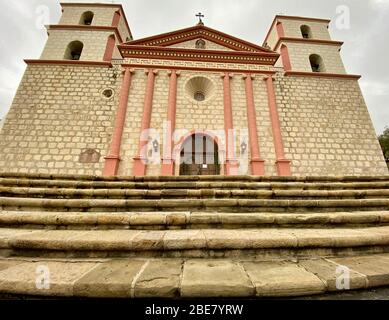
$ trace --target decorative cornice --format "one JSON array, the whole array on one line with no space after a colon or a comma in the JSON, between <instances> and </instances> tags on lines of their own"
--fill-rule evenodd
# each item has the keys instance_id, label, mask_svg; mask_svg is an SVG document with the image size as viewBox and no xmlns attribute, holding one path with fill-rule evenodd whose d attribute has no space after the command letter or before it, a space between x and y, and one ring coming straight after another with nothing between
<instances>
[{"instance_id":1,"label":"decorative cornice","mask_svg":"<svg viewBox=\"0 0 389 320\"><path fill-rule=\"evenodd\" d=\"M326 45L337 46L341 46L345 43L344 42L338 41L329 40L309 39L301 38L285 37L281 37L277 42L273 50L275 51L278 50L278 49L282 42L289 42L309 44L318 45Z\"/></svg>"},{"instance_id":2,"label":"decorative cornice","mask_svg":"<svg viewBox=\"0 0 389 320\"><path fill-rule=\"evenodd\" d=\"M257 45L210 28L202 25L199 25L192 27L158 35L137 40L126 43L132 45L155 46L168 46L185 41L201 38L208 40L237 51L259 52L270 53L272 51Z\"/></svg>"},{"instance_id":3,"label":"decorative cornice","mask_svg":"<svg viewBox=\"0 0 389 320\"><path fill-rule=\"evenodd\" d=\"M122 5L121 4L117 4L97 3L60 3L61 7L69 7L73 6L82 7L106 7L118 8L120 11L122 16L123 16L127 29L132 38L132 33L124 10Z\"/></svg>"},{"instance_id":4,"label":"decorative cornice","mask_svg":"<svg viewBox=\"0 0 389 320\"><path fill-rule=\"evenodd\" d=\"M283 74L286 76L292 76L311 77L316 77L333 78L337 78L348 79L359 80L361 77L361 75L341 74L328 73L318 72L307 72L291 71L287 71Z\"/></svg>"},{"instance_id":5,"label":"decorative cornice","mask_svg":"<svg viewBox=\"0 0 389 320\"><path fill-rule=\"evenodd\" d=\"M47 30L72 30L93 31L105 31L114 32L116 35L120 43L123 43L123 40L117 27L110 26L106 26L80 25L49 25L48 27L47 25Z\"/></svg>"},{"instance_id":6,"label":"decorative cornice","mask_svg":"<svg viewBox=\"0 0 389 320\"><path fill-rule=\"evenodd\" d=\"M171 48L165 47L149 47L130 45L119 45L118 47L121 53L124 58L143 58L150 59L173 60L198 61L212 62L235 63L255 64L264 65L274 65L279 57L278 53L243 52L233 51L206 50L198 49Z\"/></svg>"},{"instance_id":7,"label":"decorative cornice","mask_svg":"<svg viewBox=\"0 0 389 320\"><path fill-rule=\"evenodd\" d=\"M203 71L210 72L216 72L218 73L223 72L240 73L244 74L248 73L266 75L272 75L276 74L276 71L264 70L252 70L240 69L218 68L209 68L199 67L177 66L156 65L134 64L122 64L123 69L124 68L128 67L132 68L143 69L152 68L162 70L174 70L178 71L183 70L194 71L205 72Z\"/></svg>"},{"instance_id":8,"label":"decorative cornice","mask_svg":"<svg viewBox=\"0 0 389 320\"><path fill-rule=\"evenodd\" d=\"M112 66L113 65L109 62L97 61L89 61L69 60L45 60L31 59L28 59L24 60L27 65L62 65L81 66L100 67L104 67L111 68Z\"/></svg>"}]
</instances>

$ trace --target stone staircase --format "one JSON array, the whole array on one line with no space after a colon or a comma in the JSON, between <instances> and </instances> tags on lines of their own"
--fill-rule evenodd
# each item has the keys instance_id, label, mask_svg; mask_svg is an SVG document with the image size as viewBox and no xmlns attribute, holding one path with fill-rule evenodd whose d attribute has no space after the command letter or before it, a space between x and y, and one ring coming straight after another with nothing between
<instances>
[{"instance_id":1,"label":"stone staircase","mask_svg":"<svg viewBox=\"0 0 389 320\"><path fill-rule=\"evenodd\" d=\"M4 174L0 175L0 292L7 294L52 296L99 297L242 297L294 296L323 293L336 290L336 269L346 265L350 270L351 288L356 289L389 284L389 177L301 177L295 178L273 177L222 177L218 176L105 178L88 176ZM47 266L51 273L50 289L36 289L36 267Z\"/></svg>"}]
</instances>

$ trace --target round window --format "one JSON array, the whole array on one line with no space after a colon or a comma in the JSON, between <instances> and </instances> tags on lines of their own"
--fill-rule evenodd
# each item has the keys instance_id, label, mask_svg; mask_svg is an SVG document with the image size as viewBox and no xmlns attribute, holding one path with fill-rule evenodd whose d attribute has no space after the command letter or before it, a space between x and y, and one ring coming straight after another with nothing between
<instances>
[{"instance_id":1,"label":"round window","mask_svg":"<svg viewBox=\"0 0 389 320\"><path fill-rule=\"evenodd\" d=\"M195 100L200 102L205 100L205 96L203 92L199 91L195 93L194 98Z\"/></svg>"},{"instance_id":2,"label":"round window","mask_svg":"<svg viewBox=\"0 0 389 320\"><path fill-rule=\"evenodd\" d=\"M105 89L102 93L103 96L108 99L112 97L114 93L112 89Z\"/></svg>"}]
</instances>

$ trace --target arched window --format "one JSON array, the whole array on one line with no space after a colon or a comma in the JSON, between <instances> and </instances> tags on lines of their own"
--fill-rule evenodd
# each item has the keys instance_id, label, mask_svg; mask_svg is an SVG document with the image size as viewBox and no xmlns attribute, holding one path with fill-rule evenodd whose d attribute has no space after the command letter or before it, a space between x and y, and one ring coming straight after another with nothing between
<instances>
[{"instance_id":1,"label":"arched window","mask_svg":"<svg viewBox=\"0 0 389 320\"><path fill-rule=\"evenodd\" d=\"M310 27L306 25L302 25L300 29L301 29L301 31L303 38L307 39L311 39L312 37L312 32Z\"/></svg>"},{"instance_id":2,"label":"arched window","mask_svg":"<svg viewBox=\"0 0 389 320\"><path fill-rule=\"evenodd\" d=\"M196 41L196 49L205 49L206 45L205 41L201 39L200 39Z\"/></svg>"},{"instance_id":3,"label":"arched window","mask_svg":"<svg viewBox=\"0 0 389 320\"><path fill-rule=\"evenodd\" d=\"M316 54L311 54L309 58L311 66L313 72L325 72L325 68L324 63L322 57Z\"/></svg>"},{"instance_id":4,"label":"arched window","mask_svg":"<svg viewBox=\"0 0 389 320\"><path fill-rule=\"evenodd\" d=\"M81 54L82 54L83 46L84 46L82 42L78 41L72 41L67 47L64 57L65 60L80 60Z\"/></svg>"},{"instance_id":5,"label":"arched window","mask_svg":"<svg viewBox=\"0 0 389 320\"><path fill-rule=\"evenodd\" d=\"M88 12L84 12L81 17L80 22L79 24L84 25L91 25L92 23L92 21L94 17L94 13L90 11L86 11Z\"/></svg>"}]
</instances>

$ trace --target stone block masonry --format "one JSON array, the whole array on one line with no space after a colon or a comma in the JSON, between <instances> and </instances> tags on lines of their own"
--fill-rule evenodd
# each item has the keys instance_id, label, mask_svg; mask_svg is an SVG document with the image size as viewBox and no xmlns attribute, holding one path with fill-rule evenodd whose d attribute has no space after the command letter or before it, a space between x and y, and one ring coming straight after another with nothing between
<instances>
[{"instance_id":1,"label":"stone block masonry","mask_svg":"<svg viewBox=\"0 0 389 320\"><path fill-rule=\"evenodd\" d=\"M101 175L104 162L104 157L107 153L113 130L114 117L118 103L118 85L121 80L121 70L114 68L83 66L37 65L30 65L27 69L21 83L0 135L0 171L49 173L90 174ZM80 156L84 151L89 149L93 150L100 155L99 159L94 159L94 163L80 163ZM111 89L115 94L110 98L105 97L102 92L107 89Z\"/></svg>"}]
</instances>

